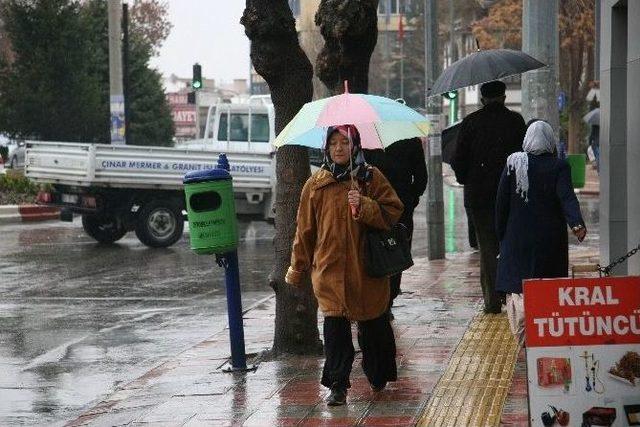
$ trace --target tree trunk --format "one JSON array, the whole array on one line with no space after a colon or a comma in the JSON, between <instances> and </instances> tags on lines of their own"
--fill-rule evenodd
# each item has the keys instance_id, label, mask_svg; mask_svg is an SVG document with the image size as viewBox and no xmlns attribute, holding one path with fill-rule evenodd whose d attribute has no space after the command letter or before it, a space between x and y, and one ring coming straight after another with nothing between
<instances>
[{"instance_id":1,"label":"tree trunk","mask_svg":"<svg viewBox=\"0 0 640 427\"><path fill-rule=\"evenodd\" d=\"M353 93L368 93L368 76L370 59L377 41L377 16L378 0L322 0L315 18L316 25L320 26L320 31L326 43L318 56L316 64L316 74L333 94L343 93L345 80L349 81L349 91Z\"/></svg>"},{"instance_id":2,"label":"tree trunk","mask_svg":"<svg viewBox=\"0 0 640 427\"><path fill-rule=\"evenodd\" d=\"M290 262L292 244L296 228L296 215L302 188L310 173L309 161L306 148L297 146L287 146L278 149L276 159L276 175L277 179L275 208L276 232L274 240L275 266L269 277L269 284L276 292L276 315L274 341L272 351L274 355L285 353L306 354L317 353L322 350L317 324L317 303L308 282L303 292L297 292L284 282L284 276ZM299 45L293 16L286 0L248 0L241 22L245 27L245 33L251 41L250 55L254 68L265 80L269 86L275 111L275 130L277 135L307 101L311 100L313 91L312 84L313 71L311 64Z\"/></svg>"}]
</instances>

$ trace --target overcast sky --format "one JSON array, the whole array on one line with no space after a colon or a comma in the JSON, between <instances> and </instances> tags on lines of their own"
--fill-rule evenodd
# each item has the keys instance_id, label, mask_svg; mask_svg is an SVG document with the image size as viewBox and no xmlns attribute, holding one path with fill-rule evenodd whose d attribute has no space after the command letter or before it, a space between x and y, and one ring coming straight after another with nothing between
<instances>
[{"instance_id":1,"label":"overcast sky","mask_svg":"<svg viewBox=\"0 0 640 427\"><path fill-rule=\"evenodd\" d=\"M152 59L151 64L167 77L173 73L181 77L191 77L193 64L197 62L201 64L204 78L213 78L217 81L231 82L235 78L249 78L250 67L249 50L249 42L239 21L245 6L245 0L168 0L169 10L169 19L173 25L170 35L164 43L158 56Z\"/></svg>"}]
</instances>

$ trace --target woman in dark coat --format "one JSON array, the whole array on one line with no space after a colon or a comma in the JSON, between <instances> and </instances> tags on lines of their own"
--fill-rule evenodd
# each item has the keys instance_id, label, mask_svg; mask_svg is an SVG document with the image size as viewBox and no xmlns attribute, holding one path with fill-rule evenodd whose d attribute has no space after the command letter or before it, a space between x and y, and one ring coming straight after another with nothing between
<instances>
[{"instance_id":1,"label":"woman in dark coat","mask_svg":"<svg viewBox=\"0 0 640 427\"><path fill-rule=\"evenodd\" d=\"M569 164L555 155L556 142L551 126L543 121L535 121L528 129L523 142L523 152L514 153L509 156L499 184L496 202L496 225L500 248L496 282L496 291L507 293L507 311L513 332L522 344L522 280L532 278L543 278L566 277L568 273L568 237L566 227L567 223L581 242L587 234L578 201L572 187Z\"/></svg>"}]
</instances>

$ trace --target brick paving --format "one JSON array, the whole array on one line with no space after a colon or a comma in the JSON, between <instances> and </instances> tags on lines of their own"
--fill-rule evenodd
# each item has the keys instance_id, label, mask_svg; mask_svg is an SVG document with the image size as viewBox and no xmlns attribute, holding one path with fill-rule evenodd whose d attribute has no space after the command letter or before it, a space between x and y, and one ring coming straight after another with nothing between
<instances>
[{"instance_id":1,"label":"brick paving","mask_svg":"<svg viewBox=\"0 0 640 427\"><path fill-rule=\"evenodd\" d=\"M270 298L245 313L245 339L250 362L259 365L255 372L230 374L223 372L229 352L228 333L224 331L187 350L135 380L122 386L75 420L68 422L70 426L88 425L233 426L237 425L256 426L285 425L323 426L328 425L364 425L387 426L415 425L422 414L433 389L447 366L451 355L480 307L481 295L478 283L478 253L466 253L450 256L445 260L431 262L418 258L414 267L405 273L403 281L404 293L396 300L394 328L397 339L399 379L380 393L372 392L360 367L361 353L356 354L347 406L328 408L324 402L328 392L319 383L323 357L293 356L278 360L263 359L261 353L270 347L273 332L275 301Z\"/></svg>"},{"instance_id":2,"label":"brick paving","mask_svg":"<svg viewBox=\"0 0 640 427\"><path fill-rule=\"evenodd\" d=\"M244 317L246 348L250 363L259 366L253 373L224 373L229 353L228 332L223 331L171 358L132 382L121 386L67 425L112 426L116 425L159 426L350 426L415 426L428 410L435 388L443 376L457 361L452 356L456 350L465 350L463 338L475 318L480 317L481 295L479 281L478 252L448 255L446 260L431 261L416 258L416 265L403 275L403 294L396 300L394 330L397 338L399 378L380 393L372 393L360 366L361 354L356 354L347 406L328 408L325 402L328 391L319 384L323 357L291 356L276 360L266 359L264 351L270 347L273 334L275 302L271 296L247 311ZM500 377L501 400L507 395L503 406L500 401L485 399L487 417L482 424L467 420L470 425L512 425L527 425L526 373L522 353L513 367L513 359L504 358L502 363L503 372L514 370L511 384ZM460 393L450 382L451 401L441 401L450 408L457 407L460 412L448 412L449 416L471 414L469 407L451 402L465 394L469 384L459 380L458 387L466 390ZM571 263L582 263L597 260L597 251L590 245L571 248ZM446 425L457 425L448 419ZM505 334L496 334L501 340Z\"/></svg>"}]
</instances>

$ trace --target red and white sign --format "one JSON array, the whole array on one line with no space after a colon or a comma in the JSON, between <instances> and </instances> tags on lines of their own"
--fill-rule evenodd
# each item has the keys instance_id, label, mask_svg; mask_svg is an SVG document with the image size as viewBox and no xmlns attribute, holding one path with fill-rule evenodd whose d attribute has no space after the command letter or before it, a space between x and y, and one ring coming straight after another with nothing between
<instances>
[{"instance_id":1,"label":"red and white sign","mask_svg":"<svg viewBox=\"0 0 640 427\"><path fill-rule=\"evenodd\" d=\"M195 126L196 122L196 111L194 105L172 105L172 115L174 123L176 127L189 126Z\"/></svg>"},{"instance_id":2,"label":"red and white sign","mask_svg":"<svg viewBox=\"0 0 640 427\"><path fill-rule=\"evenodd\" d=\"M615 278L542 280L525 281L526 342L529 347L591 345L640 343L640 277L617 277Z\"/></svg>"},{"instance_id":3,"label":"red and white sign","mask_svg":"<svg viewBox=\"0 0 640 427\"><path fill-rule=\"evenodd\" d=\"M188 104L188 95L185 93L168 93L167 92L166 97L170 105L179 104Z\"/></svg>"},{"instance_id":4,"label":"red and white sign","mask_svg":"<svg viewBox=\"0 0 640 427\"><path fill-rule=\"evenodd\" d=\"M167 93L166 98L170 106L175 127L175 136L179 138L195 138L196 134L196 106L192 104L188 104L188 97L187 93Z\"/></svg>"},{"instance_id":5,"label":"red and white sign","mask_svg":"<svg viewBox=\"0 0 640 427\"><path fill-rule=\"evenodd\" d=\"M528 280L524 282L525 329L526 337L530 421L533 426L572 425L606 425L617 426L640 425L640 277L597 278Z\"/></svg>"}]
</instances>

